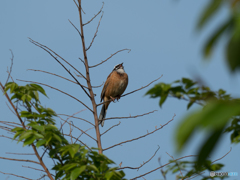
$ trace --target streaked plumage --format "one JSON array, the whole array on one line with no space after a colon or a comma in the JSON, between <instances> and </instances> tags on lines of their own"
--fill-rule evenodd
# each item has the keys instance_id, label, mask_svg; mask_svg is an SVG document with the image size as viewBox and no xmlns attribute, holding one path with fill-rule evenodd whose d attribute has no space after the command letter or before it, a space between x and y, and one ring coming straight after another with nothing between
<instances>
[{"instance_id":1,"label":"streaked plumage","mask_svg":"<svg viewBox=\"0 0 240 180\"><path fill-rule=\"evenodd\" d=\"M99 124L101 123L102 127L104 124L104 120L103 120L106 116L107 109L111 101L109 101L109 100L117 98L117 100L118 100L125 90L128 84L128 76L125 72L122 63L117 65L116 65L111 73L109 74L102 90L101 97L101 103L103 99L104 103L105 102L102 106L102 108L99 117ZM107 100L108 102L106 102Z\"/></svg>"}]
</instances>

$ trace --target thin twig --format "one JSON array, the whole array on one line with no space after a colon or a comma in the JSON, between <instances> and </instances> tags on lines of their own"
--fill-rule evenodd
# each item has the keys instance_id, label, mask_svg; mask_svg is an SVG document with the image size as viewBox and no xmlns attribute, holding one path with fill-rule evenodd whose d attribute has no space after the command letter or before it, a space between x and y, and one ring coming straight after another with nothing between
<instances>
[{"instance_id":1,"label":"thin twig","mask_svg":"<svg viewBox=\"0 0 240 180\"><path fill-rule=\"evenodd\" d=\"M75 139L81 143L91 151L92 151L90 147L89 149L89 145L88 147L85 143L73 136L72 138ZM69 137L71 136L68 134L62 134Z\"/></svg>"},{"instance_id":2,"label":"thin twig","mask_svg":"<svg viewBox=\"0 0 240 180\"><path fill-rule=\"evenodd\" d=\"M77 138L75 142L74 141L74 145L77 141L82 135L83 134L85 133L82 132ZM92 127L84 131L85 132L86 132L94 128L95 127Z\"/></svg>"},{"instance_id":3,"label":"thin twig","mask_svg":"<svg viewBox=\"0 0 240 180\"><path fill-rule=\"evenodd\" d=\"M153 110L153 111L146 113L140 115L132 116L131 115L126 117L113 117L102 119L104 120L117 119L124 119L135 118L147 115L155 112L156 111L158 110Z\"/></svg>"},{"instance_id":4,"label":"thin twig","mask_svg":"<svg viewBox=\"0 0 240 180\"><path fill-rule=\"evenodd\" d=\"M15 115L16 115L12 109L11 109L7 103L6 101L6 104L11 112Z\"/></svg>"},{"instance_id":5,"label":"thin twig","mask_svg":"<svg viewBox=\"0 0 240 180\"><path fill-rule=\"evenodd\" d=\"M75 29L76 29L80 36L81 38L81 33L72 22L68 19L68 20Z\"/></svg>"},{"instance_id":6,"label":"thin twig","mask_svg":"<svg viewBox=\"0 0 240 180\"><path fill-rule=\"evenodd\" d=\"M147 87L153 83L154 82L160 79L163 75L160 76L160 77L154 80L148 84L147 85L135 90L125 94L120 97L122 97L126 96L135 92L143 89Z\"/></svg>"},{"instance_id":7,"label":"thin twig","mask_svg":"<svg viewBox=\"0 0 240 180\"><path fill-rule=\"evenodd\" d=\"M5 173L1 171L0 172L1 173L7 175L15 176L21 178L29 180L33 180L32 179L22 176L10 173Z\"/></svg>"},{"instance_id":8,"label":"thin twig","mask_svg":"<svg viewBox=\"0 0 240 180\"><path fill-rule=\"evenodd\" d=\"M139 176L135 177L129 180L136 180L137 178L144 177L144 176L153 172L166 166L174 162L170 162L161 166L146 173ZM176 161L179 160L190 157L194 157L198 155L189 155L187 156L186 156L176 159Z\"/></svg>"},{"instance_id":9,"label":"thin twig","mask_svg":"<svg viewBox=\"0 0 240 180\"><path fill-rule=\"evenodd\" d=\"M61 126L59 130L60 132L62 128L67 121L72 117L77 114L86 110L87 109L82 109L84 110L81 110L75 113L71 116L67 116L69 117L65 120L63 121L65 121ZM59 117L60 119L62 118L60 117Z\"/></svg>"},{"instance_id":10,"label":"thin twig","mask_svg":"<svg viewBox=\"0 0 240 180\"><path fill-rule=\"evenodd\" d=\"M40 164L40 163L35 161L23 159L17 159L2 157L0 157L0 159L10 160L15 161L29 162L37 164L41 165Z\"/></svg>"},{"instance_id":11,"label":"thin twig","mask_svg":"<svg viewBox=\"0 0 240 180\"><path fill-rule=\"evenodd\" d=\"M102 2L103 4L101 8L97 14L93 16L93 18L88 21L88 22L83 24L83 26L87 25L88 24L99 15L102 11L104 4L104 2Z\"/></svg>"},{"instance_id":12,"label":"thin twig","mask_svg":"<svg viewBox=\"0 0 240 180\"><path fill-rule=\"evenodd\" d=\"M11 75L13 64L14 55L11 49L9 49L11 53L12 57L10 58L11 62L10 71L9 71L7 79L5 85L7 84Z\"/></svg>"},{"instance_id":13,"label":"thin twig","mask_svg":"<svg viewBox=\"0 0 240 180\"><path fill-rule=\"evenodd\" d=\"M73 118L82 120L92 125L92 126L96 126L94 124L89 121L82 118L77 117L64 114L56 114L58 115L67 116Z\"/></svg>"},{"instance_id":14,"label":"thin twig","mask_svg":"<svg viewBox=\"0 0 240 180\"><path fill-rule=\"evenodd\" d=\"M167 152L165 153L167 154L175 161L178 166L179 170L181 174L181 178L183 178L184 177L182 173L181 169L178 162L174 160L176 159L172 158L174 157L172 156Z\"/></svg>"},{"instance_id":15,"label":"thin twig","mask_svg":"<svg viewBox=\"0 0 240 180\"><path fill-rule=\"evenodd\" d=\"M138 169L138 170L146 164L152 160L152 159L156 154L160 148L160 146L158 146L158 148L155 152L152 157L145 162L142 163L144 164L142 164L138 167L122 167L118 168L118 170L125 169Z\"/></svg>"},{"instance_id":16,"label":"thin twig","mask_svg":"<svg viewBox=\"0 0 240 180\"><path fill-rule=\"evenodd\" d=\"M157 128L151 132L149 132L146 134L130 140L124 141L120 143L114 145L107 148L103 149L103 151L107 150L120 145L125 143L134 141L142 138L154 133L155 132L161 129L167 125L172 121L174 120L174 117L177 115L174 114L173 118L166 123L160 127L158 128Z\"/></svg>"},{"instance_id":17,"label":"thin twig","mask_svg":"<svg viewBox=\"0 0 240 180\"><path fill-rule=\"evenodd\" d=\"M119 123L114 125L108 129L103 133L102 132L101 137L103 135L113 128L121 124L121 121L119 121Z\"/></svg>"},{"instance_id":18,"label":"thin twig","mask_svg":"<svg viewBox=\"0 0 240 180\"><path fill-rule=\"evenodd\" d=\"M81 129L73 124L72 124L67 121L65 121L66 123L70 124L74 127L82 132L95 141L98 141L90 135L85 132ZM62 118L59 118L63 121L64 121Z\"/></svg>"},{"instance_id":19,"label":"thin twig","mask_svg":"<svg viewBox=\"0 0 240 180\"><path fill-rule=\"evenodd\" d=\"M19 155L36 155L33 153L16 153L6 152L6 154L10 154Z\"/></svg>"},{"instance_id":20,"label":"thin twig","mask_svg":"<svg viewBox=\"0 0 240 180\"><path fill-rule=\"evenodd\" d=\"M93 43L95 38L96 38L100 24L101 21L104 13L103 11L99 21L98 26L97 25L96 31L93 38L92 39L92 40L88 48L86 48L86 51L88 51L91 47Z\"/></svg>"},{"instance_id":21,"label":"thin twig","mask_svg":"<svg viewBox=\"0 0 240 180\"><path fill-rule=\"evenodd\" d=\"M71 80L56 74L49 72L41 70L30 69L26 69L28 70L41 72L53 75L61 78L66 80L75 84L79 84L76 82ZM82 85L84 88L88 89L86 86Z\"/></svg>"},{"instance_id":22,"label":"thin twig","mask_svg":"<svg viewBox=\"0 0 240 180\"><path fill-rule=\"evenodd\" d=\"M80 72L73 66L67 61L52 50L46 46L43 45L35 41L30 38L29 37L30 41L30 42L46 51L48 53L63 67L72 77L79 85L88 96L90 98L91 98L90 96L79 81L75 78L71 72L51 53L53 53L58 57L64 61L69 65L80 74L87 80L86 77L83 76L81 72Z\"/></svg>"},{"instance_id":23,"label":"thin twig","mask_svg":"<svg viewBox=\"0 0 240 180\"><path fill-rule=\"evenodd\" d=\"M125 48L125 49L120 50L116 52L113 54L112 54L106 59L95 65L91 66L88 67L91 68L92 68L97 66L107 61L113 57L113 56L122 51L128 50L128 53L132 50L130 49Z\"/></svg>"},{"instance_id":24,"label":"thin twig","mask_svg":"<svg viewBox=\"0 0 240 180\"><path fill-rule=\"evenodd\" d=\"M49 85L37 82L31 81L29 81L17 79L19 81L26 82L30 82L31 83L43 85L49 87L58 91L66 95L67 95L72 98L78 101L79 102L88 109L92 112L93 112L90 108L81 101L76 98L73 96L67 93L56 88Z\"/></svg>"}]
</instances>

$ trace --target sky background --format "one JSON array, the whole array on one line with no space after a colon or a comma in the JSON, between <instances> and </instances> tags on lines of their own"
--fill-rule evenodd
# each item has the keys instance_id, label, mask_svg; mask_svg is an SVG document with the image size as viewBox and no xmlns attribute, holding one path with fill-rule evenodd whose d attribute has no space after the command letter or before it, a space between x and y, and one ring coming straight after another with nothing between
<instances>
[{"instance_id":1,"label":"sky background","mask_svg":"<svg viewBox=\"0 0 240 180\"><path fill-rule=\"evenodd\" d=\"M108 61L100 66L90 69L92 85L99 85L103 83L115 65L123 62L125 69L129 76L129 84L126 93L142 87L162 75L164 76L158 82L170 83L183 77L193 78L200 77L205 84L215 91L222 87L235 97L239 97L240 79L240 73L231 74L224 59L224 51L225 39L223 38L217 46L210 62L202 59L202 46L211 33L228 16L228 8L222 8L218 15L200 32L196 31L196 23L203 9L209 0L194 1L190 0L180 1L171 0L167 1L159 0L148 1L138 0L125 0L119 1L105 0L104 13L98 33L93 45L88 52L89 65L97 64L119 50L129 48L131 52L124 51L118 54ZM77 9L73 1L32 1L28 0L22 1L14 0L10 1L2 0L0 4L0 82L5 83L7 76L6 70L10 65L11 54L9 48L14 52L14 62L12 76L14 80L19 79L45 83L60 89L78 98L91 107L91 103L82 90L76 85L56 77L38 72L27 71L27 69L35 69L47 71L58 74L67 78L72 79L58 63L45 52L29 42L28 37L49 47L71 63L76 68L85 74L83 63L77 59L82 56L81 41L77 32L68 21L68 18L79 28L79 18ZM204 134L199 132L193 137L181 154L177 154L174 141L174 135L178 125L186 114L199 107L195 104L190 111L186 111L187 102L169 98L161 109L158 105L159 99L151 99L144 95L154 84L147 88L125 97L116 103L111 103L108 110L107 117L137 115L155 110L159 110L152 114L134 119L121 119L121 125L111 130L102 137L102 147L106 148L114 144L143 135L153 130L169 121L176 114L175 120L162 129L142 139L113 148L103 152L118 164L122 161L122 167L127 166L136 167L151 157L159 145L160 149L152 160L138 171L132 170L125 170L126 178L132 178L159 167L158 159L160 156L162 165L167 163L171 158L165 153L167 152L175 158L188 155L194 155L201 144ZM42 104L53 109L59 114L72 114L85 109L80 103L64 95L49 88L45 88L48 98L41 96ZM212 160L220 158L232 148L232 152L218 163L226 164L222 171L239 173L240 161L239 151L240 145L232 145L228 134L226 134L211 156ZM9 161L0 159L0 172L13 173L35 179L40 178L41 172L22 167L32 165L26 163ZM11 152L32 153L32 149L26 147L22 148L22 144L1 137L0 157L35 159L34 155L23 156L6 154L5 152ZM86 13L83 17L84 22L88 21L92 16L98 12L102 5L102 1L91 0L85 1L83 3L83 8ZM7 121L18 122L17 118L13 115L6 105L6 100L4 96L0 96L0 121ZM85 36L87 46L90 42L95 32L100 16L98 16L92 23L84 27ZM85 130L90 128L89 124L79 120L71 119L75 125ZM105 121L104 127L99 130L103 132L120 121L118 120ZM86 110L76 115L94 122L90 111ZM147 179L163 179L159 170L144 177ZM93 140L83 135L81 139L91 147L97 147ZM101 87L94 90L96 101L100 102ZM17 178L0 173L0 179L12 180ZM52 162L45 157L44 161L51 168ZM73 134L77 136L81 133L74 128ZM64 132L69 133L69 127L65 125ZM95 131L90 129L89 134L95 136ZM1 129L0 134L8 135ZM79 81L85 84L84 80L80 78ZM37 169L42 167L33 164ZM239 175L237 178L230 177L229 179L239 179ZM26 83L15 81L21 85ZM169 175L167 179L175 178ZM97 107L99 113L101 107ZM57 125L61 121L57 119ZM184 160L194 160L190 158ZM208 175L207 171L204 175Z\"/></svg>"}]
</instances>

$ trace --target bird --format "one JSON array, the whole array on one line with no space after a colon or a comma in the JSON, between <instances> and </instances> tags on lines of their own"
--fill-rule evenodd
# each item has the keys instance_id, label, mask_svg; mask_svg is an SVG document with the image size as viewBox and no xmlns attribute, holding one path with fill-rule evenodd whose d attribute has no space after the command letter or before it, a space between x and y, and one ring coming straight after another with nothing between
<instances>
[{"instance_id":1,"label":"bird","mask_svg":"<svg viewBox=\"0 0 240 180\"><path fill-rule=\"evenodd\" d=\"M99 124L101 124L102 128L104 124L104 120L103 120L106 116L107 110L109 105L111 101L115 102L115 99L119 100L121 96L124 92L128 84L128 76L126 72L124 70L123 63L119 64L117 64L107 78L107 79L102 90L100 98L101 98L101 101L99 102L105 102L102 106L102 108L99 117Z\"/></svg>"}]
</instances>

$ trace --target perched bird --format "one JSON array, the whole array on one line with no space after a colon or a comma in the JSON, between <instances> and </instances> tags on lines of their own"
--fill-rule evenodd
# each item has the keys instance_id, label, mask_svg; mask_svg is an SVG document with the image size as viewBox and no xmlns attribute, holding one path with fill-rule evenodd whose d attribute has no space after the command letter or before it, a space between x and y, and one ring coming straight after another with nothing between
<instances>
[{"instance_id":1,"label":"perched bird","mask_svg":"<svg viewBox=\"0 0 240 180\"><path fill-rule=\"evenodd\" d=\"M115 99L119 100L121 95L122 95L126 88L128 84L128 76L125 72L124 70L123 63L116 65L113 70L108 76L101 93L101 103L103 99L104 102L107 102L102 105L102 108L99 117L99 124L101 123L102 128L104 124L104 119L106 115L107 109L111 101L109 100L113 100L114 101Z\"/></svg>"}]
</instances>

